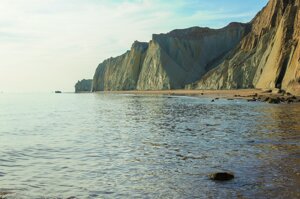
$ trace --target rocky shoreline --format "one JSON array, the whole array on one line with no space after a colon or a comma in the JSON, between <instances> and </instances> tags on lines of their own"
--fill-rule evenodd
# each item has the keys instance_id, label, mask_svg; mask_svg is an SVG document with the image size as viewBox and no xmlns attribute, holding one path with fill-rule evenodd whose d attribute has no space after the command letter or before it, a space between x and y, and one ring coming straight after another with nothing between
<instances>
[{"instance_id":1,"label":"rocky shoreline","mask_svg":"<svg viewBox=\"0 0 300 199\"><path fill-rule=\"evenodd\" d=\"M275 104L286 103L284 104L299 103L300 101L300 96L296 96L284 91L278 90L271 90L249 89L240 89L238 90L156 90L142 91L138 90L122 91L100 91L95 93L108 94L128 94L151 95L180 95L189 96L208 97L214 99L211 101L215 101L219 99L226 99L230 100L241 99L246 100L250 102L266 102L271 104Z\"/></svg>"}]
</instances>

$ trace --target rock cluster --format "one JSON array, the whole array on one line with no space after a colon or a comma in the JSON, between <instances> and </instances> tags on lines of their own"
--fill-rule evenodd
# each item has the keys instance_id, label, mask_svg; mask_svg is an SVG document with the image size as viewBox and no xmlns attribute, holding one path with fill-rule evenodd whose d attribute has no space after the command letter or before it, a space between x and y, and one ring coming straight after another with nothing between
<instances>
[{"instance_id":1,"label":"rock cluster","mask_svg":"<svg viewBox=\"0 0 300 199\"><path fill-rule=\"evenodd\" d=\"M276 95L275 95L271 93L275 93L272 91L271 90L269 95L260 95L256 94L248 96L244 96L247 97L251 98L247 100L250 102L256 102L254 101L266 102L272 104L277 104L284 103L288 104L300 102L300 97L297 97L289 93L282 90L276 90ZM238 97L240 96L236 96L234 97Z\"/></svg>"}]
</instances>

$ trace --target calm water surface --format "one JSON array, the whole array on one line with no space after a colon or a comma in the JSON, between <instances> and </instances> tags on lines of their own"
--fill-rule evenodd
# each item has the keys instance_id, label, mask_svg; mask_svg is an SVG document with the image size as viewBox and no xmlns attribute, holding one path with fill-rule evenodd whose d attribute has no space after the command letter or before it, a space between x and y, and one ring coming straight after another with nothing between
<instances>
[{"instance_id":1,"label":"calm water surface","mask_svg":"<svg viewBox=\"0 0 300 199\"><path fill-rule=\"evenodd\" d=\"M243 101L220 100L213 103L207 98L192 97L97 94L0 94L0 192L7 191L14 192L7 198L67 198L73 196L77 198L300 198L300 104L290 105L271 105L263 103L251 103ZM236 179L223 183L217 183L209 180L207 175L218 171L229 171L235 173Z\"/></svg>"}]
</instances>

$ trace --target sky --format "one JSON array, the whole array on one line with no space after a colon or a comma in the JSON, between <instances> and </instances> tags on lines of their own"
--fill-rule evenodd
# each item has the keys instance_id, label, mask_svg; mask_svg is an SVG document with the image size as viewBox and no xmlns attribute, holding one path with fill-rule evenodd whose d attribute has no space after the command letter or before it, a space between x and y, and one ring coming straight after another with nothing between
<instances>
[{"instance_id":1,"label":"sky","mask_svg":"<svg viewBox=\"0 0 300 199\"><path fill-rule=\"evenodd\" d=\"M239 22L248 22L267 4L267 0L177 0L0 0L0 92L51 92L58 90L74 92L74 84L79 80L92 78L98 64L107 58L117 56L129 50L134 40L149 42L153 33L166 33L172 30L197 26L216 28L221 28L234 21Z\"/></svg>"}]
</instances>

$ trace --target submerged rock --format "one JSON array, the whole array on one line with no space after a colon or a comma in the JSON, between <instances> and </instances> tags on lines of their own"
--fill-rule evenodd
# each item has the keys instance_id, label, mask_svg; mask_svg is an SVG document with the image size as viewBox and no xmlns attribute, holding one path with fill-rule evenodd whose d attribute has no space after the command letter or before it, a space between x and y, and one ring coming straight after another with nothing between
<instances>
[{"instance_id":1,"label":"submerged rock","mask_svg":"<svg viewBox=\"0 0 300 199\"><path fill-rule=\"evenodd\" d=\"M217 172L219 173L214 173L209 175L209 177L211 180L218 181L228 181L234 179L234 174L226 172Z\"/></svg>"}]
</instances>

